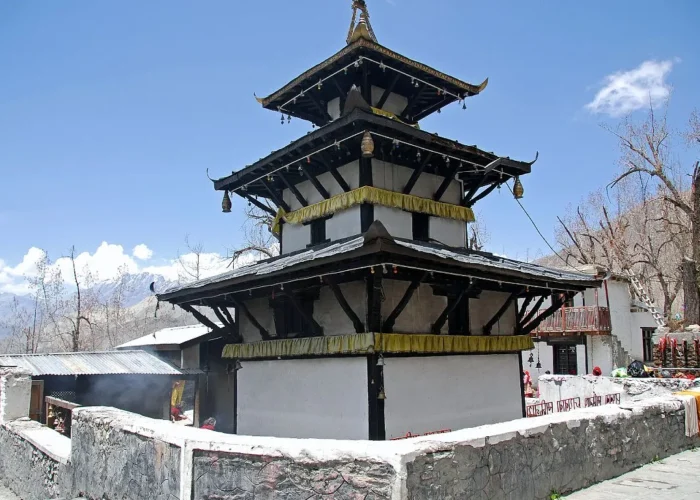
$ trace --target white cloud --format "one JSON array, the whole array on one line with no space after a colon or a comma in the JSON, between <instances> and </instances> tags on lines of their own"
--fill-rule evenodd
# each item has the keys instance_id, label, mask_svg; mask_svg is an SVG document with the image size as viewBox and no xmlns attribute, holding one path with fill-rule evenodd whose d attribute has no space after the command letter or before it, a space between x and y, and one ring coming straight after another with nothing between
<instances>
[{"instance_id":1,"label":"white cloud","mask_svg":"<svg viewBox=\"0 0 700 500\"><path fill-rule=\"evenodd\" d=\"M138 244L140 245L135 246L131 254L136 258L140 260L149 260L153 256L153 252L147 245L143 244Z\"/></svg>"},{"instance_id":2,"label":"white cloud","mask_svg":"<svg viewBox=\"0 0 700 500\"><path fill-rule=\"evenodd\" d=\"M613 117L619 117L649 106L659 104L669 97L671 88L665 79L672 69L675 60L658 61L649 60L644 62L638 67L628 71L620 71L604 77L602 88L598 91L593 100L584 107L594 114L606 114Z\"/></svg>"}]
</instances>

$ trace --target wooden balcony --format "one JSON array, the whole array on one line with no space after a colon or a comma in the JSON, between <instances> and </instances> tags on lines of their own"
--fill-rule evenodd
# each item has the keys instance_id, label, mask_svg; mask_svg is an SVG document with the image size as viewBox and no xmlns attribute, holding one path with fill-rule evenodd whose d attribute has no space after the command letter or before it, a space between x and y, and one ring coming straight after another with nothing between
<instances>
[{"instance_id":1,"label":"wooden balcony","mask_svg":"<svg viewBox=\"0 0 700 500\"><path fill-rule=\"evenodd\" d=\"M592 306L583 306L579 307L563 307L545 320L530 334L533 336L552 336L585 334L590 335L610 335L611 329L611 322L609 309L606 307Z\"/></svg>"}]
</instances>

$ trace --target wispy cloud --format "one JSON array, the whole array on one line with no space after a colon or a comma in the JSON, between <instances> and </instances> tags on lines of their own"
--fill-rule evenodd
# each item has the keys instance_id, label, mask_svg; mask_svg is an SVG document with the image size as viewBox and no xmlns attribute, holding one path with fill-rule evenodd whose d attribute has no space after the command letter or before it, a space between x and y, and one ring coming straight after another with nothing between
<instances>
[{"instance_id":1,"label":"wispy cloud","mask_svg":"<svg viewBox=\"0 0 700 500\"><path fill-rule=\"evenodd\" d=\"M609 75L604 78L601 88L590 103L586 104L585 108L593 114L606 114L612 117L620 117L651 105L658 105L670 96L671 86L665 81L674 64L680 60L673 60L657 61L653 60L645 61L638 67L627 71L620 71Z\"/></svg>"}]
</instances>

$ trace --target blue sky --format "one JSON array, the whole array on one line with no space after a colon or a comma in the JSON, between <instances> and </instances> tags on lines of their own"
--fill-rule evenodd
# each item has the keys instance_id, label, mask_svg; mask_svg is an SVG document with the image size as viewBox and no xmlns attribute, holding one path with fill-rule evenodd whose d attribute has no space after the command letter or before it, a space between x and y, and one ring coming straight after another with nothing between
<instances>
[{"instance_id":1,"label":"blue sky","mask_svg":"<svg viewBox=\"0 0 700 500\"><path fill-rule=\"evenodd\" d=\"M177 0L140 2L123 0L118 2L0 2L0 235L0 291L27 270L20 264L32 247L45 248L53 258L65 254L73 244L90 258L104 241L111 245L98 265L103 276L120 261L140 267L170 265L187 234L213 252L222 253L240 243L243 203L235 197L233 214L221 214L220 199L205 174L220 177L269 153L310 130L310 126L298 120L281 127L278 115L260 108L252 94L266 95L343 47L350 17L350 0L188 2ZM624 111L635 109L629 93L673 91L669 115L670 125L681 128L697 101L700 3L691 0L660 3L640 0L611 2L477 2L461 0L368 0L374 29L381 44L473 84L490 77L486 92L470 100L467 112L455 105L421 123L424 129L504 155L528 161L541 152L532 174L524 178L526 207L551 240L557 216L590 191L606 184L614 172L618 151L614 138L599 126L620 121L606 112L626 97ZM520 258L545 252L546 247L505 189L476 206L490 234L490 250ZM612 82L623 90L593 109L586 108L603 86Z\"/></svg>"}]
</instances>

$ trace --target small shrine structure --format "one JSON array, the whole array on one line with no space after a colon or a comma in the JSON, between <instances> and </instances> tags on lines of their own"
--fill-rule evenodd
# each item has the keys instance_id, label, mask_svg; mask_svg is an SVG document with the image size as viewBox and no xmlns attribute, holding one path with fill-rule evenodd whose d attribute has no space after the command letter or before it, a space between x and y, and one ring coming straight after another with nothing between
<instances>
[{"instance_id":1,"label":"small shrine structure","mask_svg":"<svg viewBox=\"0 0 700 500\"><path fill-rule=\"evenodd\" d=\"M498 422L524 417L521 351L533 349L530 333L574 295L601 282L590 275L542 267L467 249L468 224L474 221L473 205L506 184L517 198L524 196L520 177L529 173L534 162L519 161L423 131L418 122L454 102L462 107L486 88L488 79L475 86L405 57L377 43L364 0L352 2L353 16L345 48L259 101L263 108L280 114L283 124L295 117L313 123L315 130L248 166L214 182L214 188L223 193L223 212L231 212L231 194L239 195L274 218L273 230L279 237L281 255L221 275L165 290L157 298L181 307L226 340L221 354L231 386L230 403L211 406L232 408L233 433L291 437L383 440ZM211 309L221 325L210 320L195 307ZM551 306L540 310L546 298Z\"/></svg>"}]
</instances>

